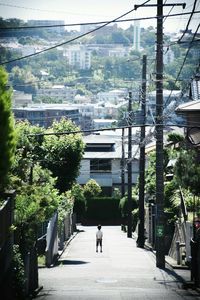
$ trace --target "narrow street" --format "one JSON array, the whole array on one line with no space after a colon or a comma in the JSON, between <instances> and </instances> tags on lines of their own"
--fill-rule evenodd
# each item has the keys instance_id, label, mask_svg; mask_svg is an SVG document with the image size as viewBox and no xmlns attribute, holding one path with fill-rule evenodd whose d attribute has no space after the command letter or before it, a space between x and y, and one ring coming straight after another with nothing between
<instances>
[{"instance_id":1,"label":"narrow street","mask_svg":"<svg viewBox=\"0 0 200 300\"><path fill-rule=\"evenodd\" d=\"M95 244L95 239L96 227L86 227L78 226L79 231L62 254L57 265L51 268L40 268L39 273L39 283L44 287L36 298L41 300L78 299L95 299L109 300L116 299L145 299L159 300L200 299L200 294L193 290L187 290L183 289L180 277L166 264L166 270L156 269L155 255L149 250L137 248L135 239L127 238L126 234L122 232L119 226L106 226L102 228L104 236L103 239L103 252L96 253Z\"/></svg>"}]
</instances>

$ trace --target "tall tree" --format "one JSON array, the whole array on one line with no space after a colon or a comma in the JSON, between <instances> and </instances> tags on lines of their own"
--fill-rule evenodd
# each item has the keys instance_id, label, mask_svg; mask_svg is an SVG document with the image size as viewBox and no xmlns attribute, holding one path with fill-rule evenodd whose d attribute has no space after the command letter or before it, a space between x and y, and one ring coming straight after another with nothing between
<instances>
[{"instance_id":1,"label":"tall tree","mask_svg":"<svg viewBox=\"0 0 200 300\"><path fill-rule=\"evenodd\" d=\"M63 118L60 122L54 122L50 131L55 133L55 135L46 136L43 145L44 150L45 154L44 166L49 169L52 173L54 177L57 177L57 188L61 191L59 192L64 192L70 188L78 175L80 164L84 151L84 145L81 134L69 133L80 129L71 121ZM56 133L60 133L64 132L67 134L56 135Z\"/></svg>"},{"instance_id":2,"label":"tall tree","mask_svg":"<svg viewBox=\"0 0 200 300\"><path fill-rule=\"evenodd\" d=\"M200 196L200 188L199 190L200 182L200 165L198 161L197 154L198 153L194 150L190 150L190 151L183 150L180 154L175 166L175 172L178 183L185 188L190 190L194 195L199 196Z\"/></svg>"},{"instance_id":3,"label":"tall tree","mask_svg":"<svg viewBox=\"0 0 200 300\"><path fill-rule=\"evenodd\" d=\"M8 80L8 76L5 70L0 66L0 134L0 189L0 194L5 190L6 184L8 180L8 173L12 164L13 156L14 158L15 144L14 119L11 110L11 91L7 89Z\"/></svg>"}]
</instances>

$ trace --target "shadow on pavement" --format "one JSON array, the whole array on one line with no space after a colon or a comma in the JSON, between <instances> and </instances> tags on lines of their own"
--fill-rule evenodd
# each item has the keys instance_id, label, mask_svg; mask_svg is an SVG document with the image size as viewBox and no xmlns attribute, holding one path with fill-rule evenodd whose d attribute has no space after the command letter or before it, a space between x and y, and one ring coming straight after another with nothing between
<instances>
[{"instance_id":1,"label":"shadow on pavement","mask_svg":"<svg viewBox=\"0 0 200 300\"><path fill-rule=\"evenodd\" d=\"M78 260L59 260L56 264L55 266L64 265L78 265L85 264L89 263L89 262Z\"/></svg>"}]
</instances>

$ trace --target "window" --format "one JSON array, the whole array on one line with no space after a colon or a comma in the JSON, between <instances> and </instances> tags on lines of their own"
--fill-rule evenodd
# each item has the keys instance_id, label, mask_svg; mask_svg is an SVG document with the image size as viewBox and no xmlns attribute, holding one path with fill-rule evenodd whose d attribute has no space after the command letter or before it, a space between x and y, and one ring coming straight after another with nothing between
<instances>
[{"instance_id":1,"label":"window","mask_svg":"<svg viewBox=\"0 0 200 300\"><path fill-rule=\"evenodd\" d=\"M111 160L109 159L91 159L90 162L90 171L93 172L111 172Z\"/></svg>"}]
</instances>

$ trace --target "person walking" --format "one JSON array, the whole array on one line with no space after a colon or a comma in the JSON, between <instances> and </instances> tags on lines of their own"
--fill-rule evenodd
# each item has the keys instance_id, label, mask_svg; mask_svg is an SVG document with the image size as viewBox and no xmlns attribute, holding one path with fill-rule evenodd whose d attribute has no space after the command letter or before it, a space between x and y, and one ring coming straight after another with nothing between
<instances>
[{"instance_id":1,"label":"person walking","mask_svg":"<svg viewBox=\"0 0 200 300\"><path fill-rule=\"evenodd\" d=\"M98 225L97 227L98 229L96 233L96 252L98 252L98 246L100 246L100 252L102 252L102 243L103 233L101 229L101 225Z\"/></svg>"}]
</instances>

